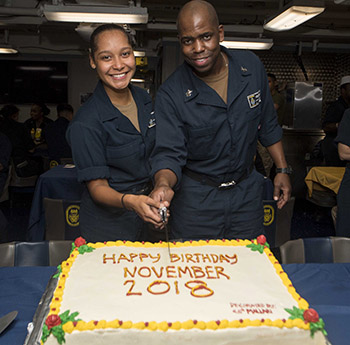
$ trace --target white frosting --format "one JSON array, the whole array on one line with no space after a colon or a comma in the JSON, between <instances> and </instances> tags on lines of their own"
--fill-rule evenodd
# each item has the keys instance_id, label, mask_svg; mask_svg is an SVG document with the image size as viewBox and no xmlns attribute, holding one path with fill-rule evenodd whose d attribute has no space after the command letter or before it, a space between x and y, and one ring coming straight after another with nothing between
<instances>
[{"instance_id":1,"label":"white frosting","mask_svg":"<svg viewBox=\"0 0 350 345\"><path fill-rule=\"evenodd\" d=\"M172 323L193 320L206 322L219 320L268 319L273 321L279 319L288 319L290 315L284 308L298 307L298 303L287 290L274 266L266 255L242 246L205 245L201 246L171 246L171 259L165 245L151 247L141 246L118 246L98 248L92 252L77 256L69 272L59 313L66 311L79 312L78 318L87 322L93 320L145 322L151 321ZM130 329L112 329L89 331L76 331L65 335L67 345L86 344L93 344L91 334L95 334L103 344L133 344L139 342L150 344L247 344L255 339L261 340L266 338L266 344L281 344L295 344L296 339L304 344L326 344L320 331L315 339L310 337L310 331L284 328L260 326L261 327L229 328L203 331L198 329L157 331ZM51 335L46 344L57 344ZM274 337L279 340L272 343Z\"/></svg>"}]
</instances>

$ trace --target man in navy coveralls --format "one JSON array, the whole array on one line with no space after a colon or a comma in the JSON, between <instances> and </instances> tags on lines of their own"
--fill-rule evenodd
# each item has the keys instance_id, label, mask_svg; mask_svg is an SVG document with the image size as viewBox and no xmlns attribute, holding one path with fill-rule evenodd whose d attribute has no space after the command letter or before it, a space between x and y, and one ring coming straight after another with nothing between
<instances>
[{"instance_id":1,"label":"man in navy coveralls","mask_svg":"<svg viewBox=\"0 0 350 345\"><path fill-rule=\"evenodd\" d=\"M224 40L224 28L219 23L215 9L205 1L194 0L186 3L179 13L177 24L180 44L185 61L159 89L156 99L155 109L157 125L156 145L151 158L152 171L155 183L155 187L151 195L156 201L170 202L170 226L173 239L244 238L254 238L263 233L263 205L262 200L264 177L254 169L254 158L258 139L268 150L273 159L278 171L274 180L274 197L279 208L283 207L290 198L291 188L288 169L281 142L282 130L278 124L276 114L270 93L266 74L262 64L256 55L248 51L230 51L219 45Z\"/></svg>"}]
</instances>

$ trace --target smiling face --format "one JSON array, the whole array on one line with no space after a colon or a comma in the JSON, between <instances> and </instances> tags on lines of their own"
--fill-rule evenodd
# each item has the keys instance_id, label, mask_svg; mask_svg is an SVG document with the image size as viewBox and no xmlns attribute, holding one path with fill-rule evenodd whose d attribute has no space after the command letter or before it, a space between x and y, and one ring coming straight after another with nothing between
<instances>
[{"instance_id":1,"label":"smiling face","mask_svg":"<svg viewBox=\"0 0 350 345\"><path fill-rule=\"evenodd\" d=\"M136 70L136 65L133 51L126 34L119 30L107 30L100 33L96 36L96 48L93 53L93 56L90 56L90 64L92 68L96 69L99 77L102 82L107 93L112 99L116 94L126 90Z\"/></svg>"},{"instance_id":2,"label":"smiling face","mask_svg":"<svg viewBox=\"0 0 350 345\"><path fill-rule=\"evenodd\" d=\"M224 33L223 26L218 24L216 15L211 12L208 8L199 3L195 11L191 8L185 8L179 16L178 23L178 30L180 43L183 55L187 63L193 68L195 73L200 76L208 76L217 74L225 65L224 60L220 54L220 42L222 42L224 38Z\"/></svg>"}]
</instances>

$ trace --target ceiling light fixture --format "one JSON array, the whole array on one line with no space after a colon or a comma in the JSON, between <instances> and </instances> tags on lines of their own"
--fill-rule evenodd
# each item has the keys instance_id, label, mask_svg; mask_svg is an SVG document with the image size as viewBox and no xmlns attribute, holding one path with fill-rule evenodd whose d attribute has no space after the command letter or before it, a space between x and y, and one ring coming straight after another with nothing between
<instances>
[{"instance_id":1,"label":"ceiling light fixture","mask_svg":"<svg viewBox=\"0 0 350 345\"><path fill-rule=\"evenodd\" d=\"M222 45L229 49L240 49L259 50L266 50L270 49L273 45L273 40L271 39L255 38L228 38L222 42L221 41L221 45Z\"/></svg>"},{"instance_id":2,"label":"ceiling light fixture","mask_svg":"<svg viewBox=\"0 0 350 345\"><path fill-rule=\"evenodd\" d=\"M278 14L268 20L264 25L264 29L272 31L284 31L292 29L297 26L307 21L323 12L325 9L325 4L323 0L293 0L281 9Z\"/></svg>"},{"instance_id":3,"label":"ceiling light fixture","mask_svg":"<svg viewBox=\"0 0 350 345\"><path fill-rule=\"evenodd\" d=\"M99 6L85 6L81 5L77 6L71 5L50 5L44 4L43 10L45 17L50 21L73 22L103 23L137 24L147 23L148 17L147 8L136 6Z\"/></svg>"},{"instance_id":4,"label":"ceiling light fixture","mask_svg":"<svg viewBox=\"0 0 350 345\"><path fill-rule=\"evenodd\" d=\"M17 54L18 52L19 51L10 46L0 46L0 54Z\"/></svg>"}]
</instances>

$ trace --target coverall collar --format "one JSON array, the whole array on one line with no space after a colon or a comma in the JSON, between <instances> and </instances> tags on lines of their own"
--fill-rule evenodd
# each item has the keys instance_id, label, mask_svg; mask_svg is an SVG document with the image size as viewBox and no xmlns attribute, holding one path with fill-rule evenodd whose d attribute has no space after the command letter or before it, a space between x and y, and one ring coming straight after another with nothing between
<instances>
[{"instance_id":1,"label":"coverall collar","mask_svg":"<svg viewBox=\"0 0 350 345\"><path fill-rule=\"evenodd\" d=\"M109 98L105 90L101 81L100 80L95 89L94 93L100 101L97 106L101 117L102 122L105 122L117 119L116 124L116 128L129 133L139 133L127 117L122 114L112 103ZM129 83L129 88L133 96L138 109L138 117L140 129L143 134L148 129L149 118L146 116L142 116L142 110L144 109L144 105L148 104L151 101L145 97L140 97L135 91L135 87Z\"/></svg>"},{"instance_id":2,"label":"coverall collar","mask_svg":"<svg viewBox=\"0 0 350 345\"><path fill-rule=\"evenodd\" d=\"M227 99L227 106L220 97L214 97L210 87L203 89L203 81L196 77L191 67L186 62L184 63L183 84L182 83L184 102L187 102L193 99L198 103L215 106L224 107L229 106L239 95L245 88L247 86L251 72L243 65L241 65L237 58L234 56L234 52L231 52L221 45L221 51L225 53L229 60L228 92Z\"/></svg>"}]
</instances>

